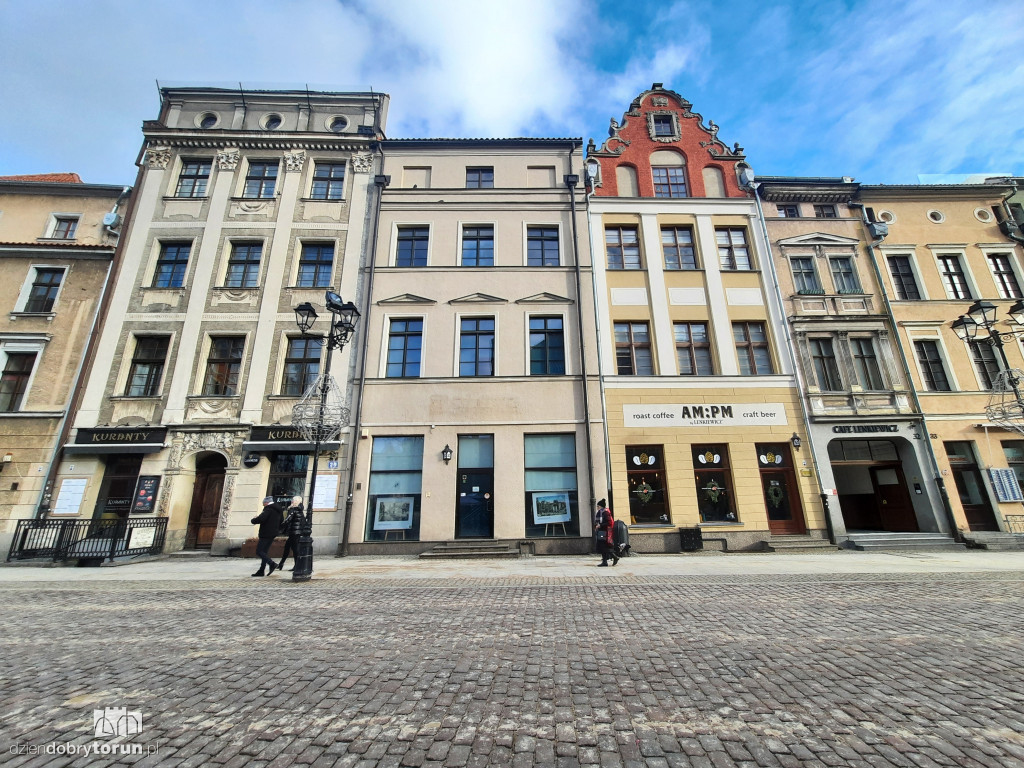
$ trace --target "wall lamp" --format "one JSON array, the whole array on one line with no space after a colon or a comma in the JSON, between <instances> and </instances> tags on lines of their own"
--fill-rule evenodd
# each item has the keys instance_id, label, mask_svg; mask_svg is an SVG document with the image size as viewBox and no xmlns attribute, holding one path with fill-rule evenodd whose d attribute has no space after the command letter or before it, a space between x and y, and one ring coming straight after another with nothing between
<instances>
[{"instance_id":1,"label":"wall lamp","mask_svg":"<svg viewBox=\"0 0 1024 768\"><path fill-rule=\"evenodd\" d=\"M10 464L13 460L13 454L8 451L0 460L0 472Z\"/></svg>"},{"instance_id":2,"label":"wall lamp","mask_svg":"<svg viewBox=\"0 0 1024 768\"><path fill-rule=\"evenodd\" d=\"M441 452L441 456L446 466L452 458L453 454L452 450L447 443L444 448Z\"/></svg>"},{"instance_id":3,"label":"wall lamp","mask_svg":"<svg viewBox=\"0 0 1024 768\"><path fill-rule=\"evenodd\" d=\"M791 442L795 450L800 450L801 448L802 442L799 436L795 432L791 438Z\"/></svg>"}]
</instances>

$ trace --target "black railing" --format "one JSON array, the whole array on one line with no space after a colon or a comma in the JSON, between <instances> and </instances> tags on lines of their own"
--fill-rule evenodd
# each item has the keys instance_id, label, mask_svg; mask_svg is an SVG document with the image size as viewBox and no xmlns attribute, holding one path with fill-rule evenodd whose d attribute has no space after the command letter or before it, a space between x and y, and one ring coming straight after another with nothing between
<instances>
[{"instance_id":1,"label":"black railing","mask_svg":"<svg viewBox=\"0 0 1024 768\"><path fill-rule=\"evenodd\" d=\"M1012 533L1019 536L1024 536L1024 515L1004 515L1004 519L1007 527L1008 532Z\"/></svg>"},{"instance_id":2,"label":"black railing","mask_svg":"<svg viewBox=\"0 0 1024 768\"><path fill-rule=\"evenodd\" d=\"M158 554L163 549L167 524L167 517L106 520L21 519L17 521L17 527L7 560L46 559L61 561L76 559L95 560Z\"/></svg>"}]
</instances>

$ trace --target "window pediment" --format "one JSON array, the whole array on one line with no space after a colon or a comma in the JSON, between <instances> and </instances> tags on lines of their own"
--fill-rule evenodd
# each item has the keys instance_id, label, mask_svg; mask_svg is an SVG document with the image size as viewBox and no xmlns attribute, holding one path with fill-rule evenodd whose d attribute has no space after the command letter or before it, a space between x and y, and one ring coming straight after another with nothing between
<instances>
[{"instance_id":1,"label":"window pediment","mask_svg":"<svg viewBox=\"0 0 1024 768\"><path fill-rule=\"evenodd\" d=\"M437 303L435 300L408 293L399 295L378 301L377 305L433 305Z\"/></svg>"},{"instance_id":2,"label":"window pediment","mask_svg":"<svg viewBox=\"0 0 1024 768\"><path fill-rule=\"evenodd\" d=\"M502 298L482 293L474 293L469 295L450 300L448 304L485 304L498 303L502 304L509 303L507 299Z\"/></svg>"},{"instance_id":3,"label":"window pediment","mask_svg":"<svg viewBox=\"0 0 1024 768\"><path fill-rule=\"evenodd\" d=\"M546 292L537 294L519 299L514 303L521 304L572 304L573 302L570 298Z\"/></svg>"}]
</instances>

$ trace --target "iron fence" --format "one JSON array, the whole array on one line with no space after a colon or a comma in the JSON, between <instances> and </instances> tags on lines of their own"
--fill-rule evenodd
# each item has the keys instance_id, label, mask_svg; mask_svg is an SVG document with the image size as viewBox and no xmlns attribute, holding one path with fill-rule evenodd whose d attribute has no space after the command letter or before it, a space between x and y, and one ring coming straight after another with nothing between
<instances>
[{"instance_id":1,"label":"iron fence","mask_svg":"<svg viewBox=\"0 0 1024 768\"><path fill-rule=\"evenodd\" d=\"M106 520L21 519L17 521L17 527L7 560L46 559L61 561L76 559L103 559L157 554L163 550L167 524L167 517Z\"/></svg>"}]
</instances>

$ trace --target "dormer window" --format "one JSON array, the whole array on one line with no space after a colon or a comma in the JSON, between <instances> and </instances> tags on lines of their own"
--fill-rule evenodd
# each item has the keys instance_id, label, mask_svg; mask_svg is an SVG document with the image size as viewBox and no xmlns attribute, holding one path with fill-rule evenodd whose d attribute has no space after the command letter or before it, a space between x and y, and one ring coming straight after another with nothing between
<instances>
[{"instance_id":1,"label":"dormer window","mask_svg":"<svg viewBox=\"0 0 1024 768\"><path fill-rule=\"evenodd\" d=\"M673 129L672 120L670 115L654 115L652 121L654 136L673 136Z\"/></svg>"},{"instance_id":2,"label":"dormer window","mask_svg":"<svg viewBox=\"0 0 1024 768\"><path fill-rule=\"evenodd\" d=\"M666 112L651 112L647 113L648 126L650 136L653 140L661 142L672 142L680 140L680 130L677 115L673 112L664 111Z\"/></svg>"}]
</instances>

